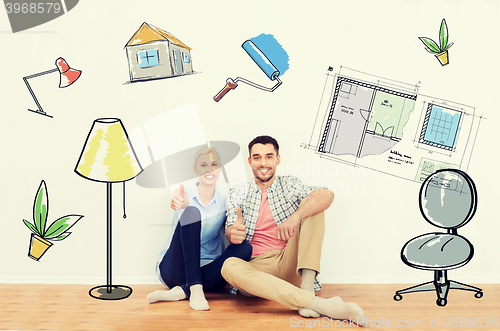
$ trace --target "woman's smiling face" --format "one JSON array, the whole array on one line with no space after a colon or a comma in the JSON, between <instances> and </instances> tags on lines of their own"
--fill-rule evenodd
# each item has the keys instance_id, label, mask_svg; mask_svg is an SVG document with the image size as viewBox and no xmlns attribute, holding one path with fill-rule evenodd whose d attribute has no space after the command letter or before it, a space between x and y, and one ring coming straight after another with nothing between
<instances>
[{"instance_id":1,"label":"woman's smiling face","mask_svg":"<svg viewBox=\"0 0 500 331\"><path fill-rule=\"evenodd\" d=\"M217 154L207 153L209 154L203 154L199 156L197 160L195 165L193 166L194 170L198 175L200 184L211 185L215 184L219 177L221 169L220 159Z\"/></svg>"}]
</instances>

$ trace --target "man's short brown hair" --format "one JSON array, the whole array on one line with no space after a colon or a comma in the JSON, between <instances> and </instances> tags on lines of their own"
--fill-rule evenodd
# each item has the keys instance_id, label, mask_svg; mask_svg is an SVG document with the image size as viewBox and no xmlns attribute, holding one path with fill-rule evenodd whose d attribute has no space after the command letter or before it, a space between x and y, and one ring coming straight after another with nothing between
<instances>
[{"instance_id":1,"label":"man's short brown hair","mask_svg":"<svg viewBox=\"0 0 500 331\"><path fill-rule=\"evenodd\" d=\"M251 150L254 144L261 144L265 145L267 144L271 144L273 145L276 152L276 155L279 155L279 145L275 138L265 135L261 136L259 136L255 138L249 143L248 148L249 154L251 157Z\"/></svg>"}]
</instances>

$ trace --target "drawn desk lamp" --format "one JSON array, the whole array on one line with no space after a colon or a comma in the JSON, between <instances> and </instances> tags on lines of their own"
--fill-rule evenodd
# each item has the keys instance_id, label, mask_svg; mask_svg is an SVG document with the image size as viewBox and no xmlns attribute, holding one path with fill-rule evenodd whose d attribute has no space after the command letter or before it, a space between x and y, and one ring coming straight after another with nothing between
<instances>
[{"instance_id":1,"label":"drawn desk lamp","mask_svg":"<svg viewBox=\"0 0 500 331\"><path fill-rule=\"evenodd\" d=\"M132 289L128 286L112 284L112 184L129 181L141 173L143 169L137 157L123 125L120 119L116 118L100 118L95 120L89 133L74 171L79 175L87 179L98 182L106 183L107 191L107 284L92 288L89 292L90 296L97 299L108 300L117 300L126 298L132 293Z\"/></svg>"},{"instance_id":2,"label":"drawn desk lamp","mask_svg":"<svg viewBox=\"0 0 500 331\"><path fill-rule=\"evenodd\" d=\"M53 116L47 114L42 108L33 91L28 82L28 78L29 79L37 77L59 71L60 75L59 88L64 88L70 86L81 76L81 72L82 71L70 68L68 64L64 58L60 57L55 62L56 68L46 71L34 74L29 76L23 77L23 79L38 108L37 110L28 109L29 111L52 118Z\"/></svg>"}]
</instances>

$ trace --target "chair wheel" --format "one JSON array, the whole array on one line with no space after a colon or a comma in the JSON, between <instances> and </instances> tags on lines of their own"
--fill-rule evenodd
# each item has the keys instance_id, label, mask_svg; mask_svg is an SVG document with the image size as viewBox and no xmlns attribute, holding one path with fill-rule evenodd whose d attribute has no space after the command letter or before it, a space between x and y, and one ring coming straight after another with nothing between
<instances>
[{"instance_id":1,"label":"chair wheel","mask_svg":"<svg viewBox=\"0 0 500 331\"><path fill-rule=\"evenodd\" d=\"M446 306L447 302L447 300L443 298L438 298L436 302L437 305L442 307Z\"/></svg>"},{"instance_id":2,"label":"chair wheel","mask_svg":"<svg viewBox=\"0 0 500 331\"><path fill-rule=\"evenodd\" d=\"M396 301L401 301L402 300L402 296L398 294L397 294L392 298Z\"/></svg>"},{"instance_id":3,"label":"chair wheel","mask_svg":"<svg viewBox=\"0 0 500 331\"><path fill-rule=\"evenodd\" d=\"M483 296L483 292L476 292L474 296L479 299L480 298L484 297Z\"/></svg>"}]
</instances>

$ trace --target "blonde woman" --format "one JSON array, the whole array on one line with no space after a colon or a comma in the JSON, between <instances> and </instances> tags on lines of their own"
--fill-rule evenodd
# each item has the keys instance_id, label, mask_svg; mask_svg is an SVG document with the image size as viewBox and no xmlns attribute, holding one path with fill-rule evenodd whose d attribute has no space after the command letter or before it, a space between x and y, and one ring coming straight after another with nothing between
<instances>
[{"instance_id":1,"label":"blonde woman","mask_svg":"<svg viewBox=\"0 0 500 331\"><path fill-rule=\"evenodd\" d=\"M215 189L221 170L221 163L220 156L215 148L203 147L195 155L193 169L198 176L198 181L194 186L185 188L182 184L174 193L170 208L176 210L172 225L172 234L160 253L156 269L160 281L170 289L151 292L148 297L150 303L161 301L177 301L189 298L191 308L195 310L209 310L209 306L203 291L215 292L220 291L227 283L221 275L221 269L225 260L230 257L237 257L249 261L252 254L252 248L248 241L244 241L240 244L232 244L222 253L220 230L226 218L225 197Z\"/></svg>"}]
</instances>

